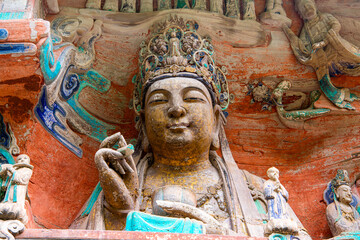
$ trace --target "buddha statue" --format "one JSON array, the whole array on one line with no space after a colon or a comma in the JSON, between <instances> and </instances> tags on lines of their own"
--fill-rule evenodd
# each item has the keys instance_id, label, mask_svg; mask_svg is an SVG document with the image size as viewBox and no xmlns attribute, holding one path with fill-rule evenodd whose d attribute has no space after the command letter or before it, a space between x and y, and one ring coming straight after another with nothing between
<instances>
[{"instance_id":1,"label":"buddha statue","mask_svg":"<svg viewBox=\"0 0 360 240\"><path fill-rule=\"evenodd\" d=\"M350 189L348 175L346 170L338 170L336 177L331 181L331 187L334 195L333 202L328 205L326 209L326 215L329 227L334 237L344 232L360 232L360 216L356 209L350 204L353 200L351 188Z\"/></svg>"},{"instance_id":2,"label":"buddha statue","mask_svg":"<svg viewBox=\"0 0 360 240\"><path fill-rule=\"evenodd\" d=\"M133 81L135 85L133 97L133 105L138 117L137 125L139 136L135 149L131 144L127 144L120 133L114 134L104 140L95 156L95 162L99 172L102 190L88 213L81 212L70 228L125 230L167 231L172 232L228 234L250 236L264 236L264 221L266 221L266 202L253 198L255 190L261 194L264 180L243 170L239 170L231 154L224 130L226 118L223 112L228 106L230 99L227 82L223 71L215 65L213 58L214 51L209 39L203 39L196 31L199 25L193 21L172 23L167 21L159 26L158 33L140 50L140 73ZM221 148L222 157L218 156L216 151ZM111 148L118 143L119 149ZM171 227L167 228L167 222L171 222ZM90 209L88 203L84 208ZM304 231L299 234L307 235ZM161 223L154 228L157 222Z\"/></svg>"}]
</instances>

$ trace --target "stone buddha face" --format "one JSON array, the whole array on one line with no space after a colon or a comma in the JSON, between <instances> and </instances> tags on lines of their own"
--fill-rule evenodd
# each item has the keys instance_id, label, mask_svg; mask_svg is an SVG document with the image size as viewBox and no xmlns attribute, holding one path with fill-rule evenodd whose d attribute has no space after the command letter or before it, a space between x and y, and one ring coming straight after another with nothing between
<instances>
[{"instance_id":1,"label":"stone buddha face","mask_svg":"<svg viewBox=\"0 0 360 240\"><path fill-rule=\"evenodd\" d=\"M298 10L301 16L304 20L310 20L314 19L317 15L317 9L315 3L311 0L304 0L302 1L297 6Z\"/></svg>"},{"instance_id":2,"label":"stone buddha face","mask_svg":"<svg viewBox=\"0 0 360 240\"><path fill-rule=\"evenodd\" d=\"M145 97L145 104L143 118L145 125L145 131L156 161L156 156L168 159L166 164L171 165L180 165L184 166L192 164L203 155L209 155L210 146L213 138L217 137L218 119L220 109L217 105L213 107L211 97L209 92L205 85L196 79L180 77L174 77L157 81L150 86Z\"/></svg>"},{"instance_id":3,"label":"stone buddha face","mask_svg":"<svg viewBox=\"0 0 360 240\"><path fill-rule=\"evenodd\" d=\"M352 193L351 188L347 185L342 185L338 187L335 192L336 194L336 196L340 202L346 204L350 204L352 201Z\"/></svg>"}]
</instances>

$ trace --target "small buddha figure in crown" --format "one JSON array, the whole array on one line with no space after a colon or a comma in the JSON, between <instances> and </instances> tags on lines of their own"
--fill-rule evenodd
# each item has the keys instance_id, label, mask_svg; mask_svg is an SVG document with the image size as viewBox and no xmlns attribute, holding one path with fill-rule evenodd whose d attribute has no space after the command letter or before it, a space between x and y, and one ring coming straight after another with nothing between
<instances>
[{"instance_id":1,"label":"small buddha figure in crown","mask_svg":"<svg viewBox=\"0 0 360 240\"><path fill-rule=\"evenodd\" d=\"M216 66L212 56L214 51L209 39L203 38L196 32L198 25L195 21L179 22L175 25L169 23L158 32L140 52L140 72L135 81L133 104L138 117L139 137L135 148L126 143L120 132L104 140L95 156L95 162L99 172L102 191L88 215L83 214L72 224L73 228L169 232L231 234L253 236L264 236L262 216L255 204L247 184L262 187L263 180L245 171L239 170L231 154L224 130L226 119L223 112L228 106L230 99L225 73ZM117 142L121 148L115 150L111 148ZM216 153L221 146L223 158Z\"/></svg>"},{"instance_id":2,"label":"small buddha figure in crown","mask_svg":"<svg viewBox=\"0 0 360 240\"><path fill-rule=\"evenodd\" d=\"M334 201L327 206L326 210L326 214L327 220L333 236L337 236L343 232L353 232L360 231L360 215L356 210L350 203L353 201L351 189L349 185L349 179L348 174L346 170L338 170L336 177L331 181L331 187L333 191Z\"/></svg>"}]
</instances>

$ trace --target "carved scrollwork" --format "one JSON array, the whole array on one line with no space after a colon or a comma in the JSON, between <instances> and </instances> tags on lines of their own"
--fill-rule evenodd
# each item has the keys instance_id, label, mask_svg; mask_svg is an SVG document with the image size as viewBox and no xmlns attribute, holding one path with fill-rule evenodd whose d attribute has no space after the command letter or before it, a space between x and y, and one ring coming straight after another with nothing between
<instances>
[{"instance_id":1,"label":"carved scrollwork","mask_svg":"<svg viewBox=\"0 0 360 240\"><path fill-rule=\"evenodd\" d=\"M2 237L3 237L7 240L15 240L15 236L21 233L25 230L25 227L23 223L18 220L5 220L7 221L0 220L0 230Z\"/></svg>"}]
</instances>

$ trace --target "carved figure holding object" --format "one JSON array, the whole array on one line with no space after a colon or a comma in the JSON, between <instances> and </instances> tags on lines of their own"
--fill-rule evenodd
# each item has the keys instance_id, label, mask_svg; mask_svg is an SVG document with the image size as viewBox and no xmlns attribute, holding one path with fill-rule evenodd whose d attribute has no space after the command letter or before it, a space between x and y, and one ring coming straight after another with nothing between
<instances>
[{"instance_id":1,"label":"carved figure holding object","mask_svg":"<svg viewBox=\"0 0 360 240\"><path fill-rule=\"evenodd\" d=\"M299 37L295 35L287 25L283 24L283 29L285 33L290 41L291 47L298 61L306 65L312 66L315 70L321 89L328 99L338 107L353 110L355 109L350 103L358 98L355 94L351 93L347 88L340 89L334 86L331 80L331 76L336 76L342 74L346 74L354 76L360 75L360 49L342 38L339 34L341 26L339 22L333 15L319 12L313 0L295 0L296 8L300 14L304 21L304 25L302 29Z\"/></svg>"},{"instance_id":2,"label":"carved figure holding object","mask_svg":"<svg viewBox=\"0 0 360 240\"><path fill-rule=\"evenodd\" d=\"M267 201L268 211L268 222L265 227L265 232L268 234L275 233L290 234L294 234L298 233L299 229L296 222L291 219L289 215L287 202L289 195L287 191L284 187L279 180L279 171L276 167L272 167L267 170L267 174L270 179L264 183L264 196Z\"/></svg>"}]
</instances>

